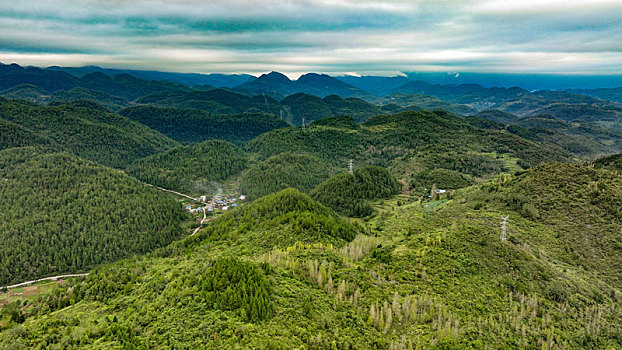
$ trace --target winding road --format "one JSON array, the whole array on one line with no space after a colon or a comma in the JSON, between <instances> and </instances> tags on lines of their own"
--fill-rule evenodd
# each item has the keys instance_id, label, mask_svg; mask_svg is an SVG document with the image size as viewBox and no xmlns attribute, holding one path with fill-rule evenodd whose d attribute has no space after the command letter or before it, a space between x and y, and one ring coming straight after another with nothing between
<instances>
[{"instance_id":1,"label":"winding road","mask_svg":"<svg viewBox=\"0 0 622 350\"><path fill-rule=\"evenodd\" d=\"M200 226L196 228L192 234L189 236L192 236L196 234L203 226L202 225L207 222L211 221L213 218L213 217L208 219L206 216L206 211L204 207L203 210L203 218L200 223Z\"/></svg>"},{"instance_id":2,"label":"winding road","mask_svg":"<svg viewBox=\"0 0 622 350\"><path fill-rule=\"evenodd\" d=\"M192 197L188 195L172 190L167 189L157 186L151 184L145 183L145 185L156 188L160 190L178 195L195 201L200 202L201 202L198 198Z\"/></svg>"},{"instance_id":3,"label":"winding road","mask_svg":"<svg viewBox=\"0 0 622 350\"><path fill-rule=\"evenodd\" d=\"M42 278L34 280L23 282L17 284L1 287L0 288L1 289L10 289L17 288L36 283L38 282L51 280L52 281L56 281L60 279L72 277L83 277L89 275L89 273L81 273L77 274L70 274L60 275Z\"/></svg>"}]
</instances>

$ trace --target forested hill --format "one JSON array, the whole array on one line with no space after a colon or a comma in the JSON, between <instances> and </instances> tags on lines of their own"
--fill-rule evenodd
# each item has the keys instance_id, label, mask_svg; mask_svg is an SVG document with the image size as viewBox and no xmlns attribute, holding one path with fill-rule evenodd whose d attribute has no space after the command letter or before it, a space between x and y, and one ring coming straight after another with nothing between
<instances>
[{"instance_id":1,"label":"forested hill","mask_svg":"<svg viewBox=\"0 0 622 350\"><path fill-rule=\"evenodd\" d=\"M622 151L622 130L618 128L610 128L593 121L583 121L579 120L569 121L556 117L550 114L538 114L531 116L521 117L497 110L487 110L477 114L478 117L485 118L503 124L507 131L531 140L549 142L577 155L588 158L605 154L616 153ZM494 128L500 127L496 123L488 126Z\"/></svg>"},{"instance_id":2,"label":"forested hill","mask_svg":"<svg viewBox=\"0 0 622 350\"><path fill-rule=\"evenodd\" d=\"M369 349L588 349L617 349L622 347L620 249L620 177L613 171L582 166L557 164L541 166L458 192L453 200L428 203L406 195L372 204L380 212L376 217L360 221L364 229L340 220L335 213L292 188L273 194L221 216L196 235L149 254L98 268L83 282L68 283L23 311L29 317L22 325L10 324L0 335L0 348L32 348L70 344L83 348L112 347L168 349L174 347L222 349L252 348ZM509 215L506 240L500 239L500 219Z\"/></svg>"},{"instance_id":3,"label":"forested hill","mask_svg":"<svg viewBox=\"0 0 622 350\"><path fill-rule=\"evenodd\" d=\"M370 94L365 91L325 74L308 73L303 75L296 80L291 80L286 76L278 72L272 72L261 76L235 87L236 90L246 92L257 94L263 94L275 96L287 96L299 92L316 95L323 97L328 95L335 94L346 97L357 96L365 96Z\"/></svg>"},{"instance_id":4,"label":"forested hill","mask_svg":"<svg viewBox=\"0 0 622 350\"><path fill-rule=\"evenodd\" d=\"M438 111L434 112L421 111L404 113L388 116L376 116L354 128L348 124L343 127L339 124L327 125L314 124L305 128L286 128L274 130L259 136L244 146L248 151L258 153L262 159L287 151L314 155L332 165L345 169L349 159L354 159L355 167L374 165L393 168L400 176L427 169L443 168L468 174L478 178L501 172L509 159L502 159L501 154L514 158L520 167L526 168L545 162L571 160L573 155L557 146L542 142L533 142L503 130L484 129L473 125L467 120L445 112Z\"/></svg>"},{"instance_id":5,"label":"forested hill","mask_svg":"<svg viewBox=\"0 0 622 350\"><path fill-rule=\"evenodd\" d=\"M150 184L185 193L200 195L216 192L225 180L237 175L247 167L248 156L242 149L228 142L219 140L212 140L187 146L180 146L158 154L138 160L127 169L128 174Z\"/></svg>"},{"instance_id":6,"label":"forested hill","mask_svg":"<svg viewBox=\"0 0 622 350\"><path fill-rule=\"evenodd\" d=\"M602 279L611 288L618 289L622 287L622 252L619 248L622 243L622 238L619 234L622 224L622 178L617 171L605 168L601 169L590 166L565 164L547 164L529 170L511 178L507 178L482 185L479 193L469 192L466 205L481 209L492 208L510 213L517 223L525 219L533 221L545 226L536 230L537 234L532 237L524 236L520 238L548 252L549 258L558 259L566 264L577 265Z\"/></svg>"},{"instance_id":7,"label":"forested hill","mask_svg":"<svg viewBox=\"0 0 622 350\"><path fill-rule=\"evenodd\" d=\"M261 134L274 129L288 126L288 124L272 114L260 113L245 113L225 115L215 115L205 111L196 109L168 108L149 106L137 106L122 110L120 114L150 127L177 141L185 144L205 141L212 139L226 140L238 144L242 144Z\"/></svg>"},{"instance_id":8,"label":"forested hill","mask_svg":"<svg viewBox=\"0 0 622 350\"><path fill-rule=\"evenodd\" d=\"M280 101L287 113L285 114L291 124L296 125L301 125L304 117L307 124L312 121L328 117L348 115L353 118L358 122L363 121L373 116L386 113L388 112L375 105L358 98L349 97L345 98L335 95L331 95L321 98L317 96L301 93L297 93L288 96Z\"/></svg>"},{"instance_id":9,"label":"forested hill","mask_svg":"<svg viewBox=\"0 0 622 350\"><path fill-rule=\"evenodd\" d=\"M16 124L20 127L13 125L8 136L2 135L2 143L5 148L18 146L39 144L50 145L56 148L99 163L114 167L124 167L137 159L177 146L177 142L146 126L116 114L108 112L100 106L91 102L64 104L56 106L42 106L19 100L0 100L0 119ZM20 137L28 134L37 135L26 140Z\"/></svg>"},{"instance_id":10,"label":"forested hill","mask_svg":"<svg viewBox=\"0 0 622 350\"><path fill-rule=\"evenodd\" d=\"M151 104L163 107L188 108L204 110L214 114L229 114L242 113L251 110L256 110L276 115L280 115L281 107L277 100L270 97L261 95L249 96L223 89L215 89L207 91L194 91L186 93L174 92L157 93L149 95L137 100L136 103L147 104Z\"/></svg>"},{"instance_id":11,"label":"forested hill","mask_svg":"<svg viewBox=\"0 0 622 350\"><path fill-rule=\"evenodd\" d=\"M248 199L253 200L268 194L276 192L286 188L292 187L304 192L308 193L316 186L333 174L335 170L325 162L317 157L305 154L298 154L289 152L285 152L267 159L251 166L249 170L242 175L240 182L241 191L246 195Z\"/></svg>"},{"instance_id":12,"label":"forested hill","mask_svg":"<svg viewBox=\"0 0 622 350\"><path fill-rule=\"evenodd\" d=\"M354 170L353 174L345 173L341 173L334 176L317 186L310 194L313 199L328 206L341 213L347 216L362 217L371 215L373 211L370 201L383 198L390 198L399 192L402 186L395 178L391 176L387 170L379 167L371 166Z\"/></svg>"},{"instance_id":13,"label":"forested hill","mask_svg":"<svg viewBox=\"0 0 622 350\"><path fill-rule=\"evenodd\" d=\"M595 167L603 168L607 168L615 170L622 171L622 153L614 155L613 155L597 159L593 163Z\"/></svg>"},{"instance_id":14,"label":"forested hill","mask_svg":"<svg viewBox=\"0 0 622 350\"><path fill-rule=\"evenodd\" d=\"M181 235L180 223L185 216L180 205L169 197L119 172L73 156L66 153L47 153L35 148L14 148L0 151L0 230L0 285L57 274L83 271L92 266L140 253L144 253L168 244Z\"/></svg>"},{"instance_id":15,"label":"forested hill","mask_svg":"<svg viewBox=\"0 0 622 350\"><path fill-rule=\"evenodd\" d=\"M33 131L11 122L0 118L0 150L13 147L34 146L41 146L55 144L50 139L40 136Z\"/></svg>"},{"instance_id":16,"label":"forested hill","mask_svg":"<svg viewBox=\"0 0 622 350\"><path fill-rule=\"evenodd\" d=\"M189 86L164 81L148 80L140 79L128 74L119 74L112 76L99 72L95 72L79 77L60 71L47 70L35 67L22 67L16 64L6 65L0 64L0 91L26 84L35 85L50 93L77 88L82 88L97 91L130 101L142 96L157 92L170 91L192 91Z\"/></svg>"}]
</instances>

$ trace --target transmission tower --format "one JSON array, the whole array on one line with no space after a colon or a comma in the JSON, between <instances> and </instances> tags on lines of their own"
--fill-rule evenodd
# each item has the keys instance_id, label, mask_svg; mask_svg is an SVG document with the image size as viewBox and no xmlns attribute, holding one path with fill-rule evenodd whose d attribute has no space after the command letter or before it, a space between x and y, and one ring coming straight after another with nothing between
<instances>
[{"instance_id":1,"label":"transmission tower","mask_svg":"<svg viewBox=\"0 0 622 350\"><path fill-rule=\"evenodd\" d=\"M500 238L502 242L505 242L507 239L507 221L509 217L509 215L505 217L502 217L501 228L501 233Z\"/></svg>"},{"instance_id":2,"label":"transmission tower","mask_svg":"<svg viewBox=\"0 0 622 350\"><path fill-rule=\"evenodd\" d=\"M306 118L304 117L302 117L302 129L305 130L305 124Z\"/></svg>"},{"instance_id":3,"label":"transmission tower","mask_svg":"<svg viewBox=\"0 0 622 350\"><path fill-rule=\"evenodd\" d=\"M350 175L353 175L353 159L350 159L349 162L349 171Z\"/></svg>"}]
</instances>

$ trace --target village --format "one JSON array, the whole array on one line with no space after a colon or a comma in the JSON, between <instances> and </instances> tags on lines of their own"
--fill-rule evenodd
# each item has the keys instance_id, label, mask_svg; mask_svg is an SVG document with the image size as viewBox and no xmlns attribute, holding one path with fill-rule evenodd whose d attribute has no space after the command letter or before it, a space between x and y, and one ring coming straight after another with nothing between
<instances>
[{"instance_id":1,"label":"village","mask_svg":"<svg viewBox=\"0 0 622 350\"><path fill-rule=\"evenodd\" d=\"M203 203L195 207L191 204L186 205L186 210L193 214L197 214L201 212L205 211L209 213L217 211L225 211L239 206L238 200L242 201L246 199L245 195L242 194L238 196L236 195L222 196L224 195L214 195L211 199L208 195L203 195L197 198L198 202Z\"/></svg>"}]
</instances>

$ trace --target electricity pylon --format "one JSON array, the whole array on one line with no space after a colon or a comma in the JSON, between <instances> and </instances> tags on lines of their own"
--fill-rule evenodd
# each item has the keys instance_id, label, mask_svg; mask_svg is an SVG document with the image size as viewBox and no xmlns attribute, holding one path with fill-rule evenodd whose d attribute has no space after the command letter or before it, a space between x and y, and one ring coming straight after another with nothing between
<instances>
[{"instance_id":1,"label":"electricity pylon","mask_svg":"<svg viewBox=\"0 0 622 350\"><path fill-rule=\"evenodd\" d=\"M502 217L501 228L501 233L500 238L502 242L505 242L507 239L507 221L509 217L509 215L505 217Z\"/></svg>"}]
</instances>

